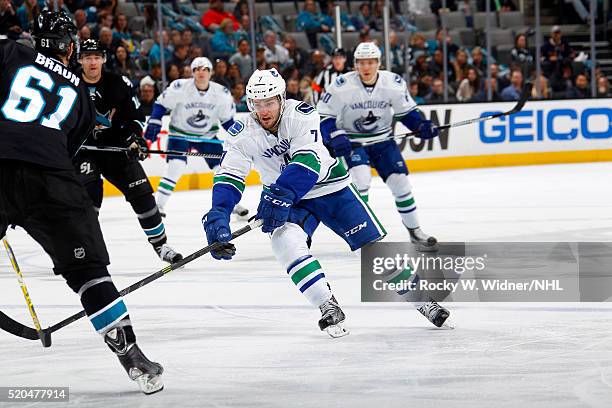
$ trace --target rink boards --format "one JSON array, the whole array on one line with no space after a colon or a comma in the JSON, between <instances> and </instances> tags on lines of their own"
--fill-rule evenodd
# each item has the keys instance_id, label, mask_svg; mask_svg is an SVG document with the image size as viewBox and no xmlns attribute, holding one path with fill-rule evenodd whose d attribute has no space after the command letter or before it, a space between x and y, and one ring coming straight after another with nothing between
<instances>
[{"instance_id":1,"label":"rink boards","mask_svg":"<svg viewBox=\"0 0 612 408\"><path fill-rule=\"evenodd\" d=\"M521 112L513 115L475 124L448 129L438 138L426 141L412 138L398 142L411 172L487 167L561 163L612 161L612 99L588 99L584 100L561 100L528 102ZM514 102L492 103L433 105L421 106L427 117L438 124L446 124L509 110L514 106ZM202 159L190 158L186 172L177 185L175 190L192 190L212 187L212 173ZM165 168L165 157L155 156L146 160L143 164L155 189ZM159 148L165 148L169 119L166 115L163 119L163 134L157 144ZM105 195L116 195L120 193L106 181ZM247 184L259 184L259 177L255 171L247 179ZM396 127L396 134L408 132L399 122ZM222 129L220 138L224 139L227 135ZM238 119L248 113L238 113Z\"/></svg>"}]
</instances>

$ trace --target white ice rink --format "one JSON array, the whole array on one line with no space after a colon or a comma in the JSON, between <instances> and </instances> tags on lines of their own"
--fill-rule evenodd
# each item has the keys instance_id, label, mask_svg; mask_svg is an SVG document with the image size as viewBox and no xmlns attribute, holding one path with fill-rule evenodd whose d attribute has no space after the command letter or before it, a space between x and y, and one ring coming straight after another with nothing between
<instances>
[{"instance_id":1,"label":"white ice rink","mask_svg":"<svg viewBox=\"0 0 612 408\"><path fill-rule=\"evenodd\" d=\"M449 304L456 330L437 330L407 304L360 304L359 258L324 226L316 233L312 251L318 257L346 314L351 335L333 340L317 330L318 311L309 306L273 258L267 237L256 230L236 240L238 255L230 262L215 261L210 257L201 258L126 297L139 342L146 354L164 365L165 391L148 397L141 394L85 318L53 334L53 347L44 350L38 342L25 340L0 332L0 386L70 386L70 406L89 407L370 407L612 407L612 307L608 304ZM411 176L423 228L443 241L612 241L612 162L421 173ZM149 246L128 204L120 197L104 201L100 219L112 261L110 269L119 289L163 267ZM61 279L52 275L50 261L23 231L8 232L43 324L48 326L80 310L79 301ZM210 191L175 193L167 207L166 229L172 245L186 255L206 245L200 218L210 204ZM3 250L0 254L0 310L31 326L16 280ZM377 178L370 194L372 206L389 232L388 241L407 240L387 187ZM253 211L256 207L260 189L248 187L243 200Z\"/></svg>"}]
</instances>

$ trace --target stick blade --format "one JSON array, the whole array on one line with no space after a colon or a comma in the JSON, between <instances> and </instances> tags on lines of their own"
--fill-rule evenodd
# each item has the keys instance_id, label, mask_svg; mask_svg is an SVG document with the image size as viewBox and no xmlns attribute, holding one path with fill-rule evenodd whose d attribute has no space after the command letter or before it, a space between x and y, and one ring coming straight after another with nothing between
<instances>
[{"instance_id":1,"label":"stick blade","mask_svg":"<svg viewBox=\"0 0 612 408\"><path fill-rule=\"evenodd\" d=\"M44 348L48 348L52 346L51 332L47 329L41 329L43 330L36 332L39 337L41 341Z\"/></svg>"},{"instance_id":2,"label":"stick blade","mask_svg":"<svg viewBox=\"0 0 612 408\"><path fill-rule=\"evenodd\" d=\"M4 313L0 311L0 328L5 331L14 335L20 337L30 340L38 340L39 336L36 330L22 324L14 320ZM50 337L49 339L49 345L50 343Z\"/></svg>"}]
</instances>

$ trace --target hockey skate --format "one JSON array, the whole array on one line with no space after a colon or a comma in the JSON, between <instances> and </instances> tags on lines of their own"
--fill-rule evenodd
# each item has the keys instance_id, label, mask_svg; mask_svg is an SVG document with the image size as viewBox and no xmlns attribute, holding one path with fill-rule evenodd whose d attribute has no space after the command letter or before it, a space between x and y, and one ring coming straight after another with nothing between
<instances>
[{"instance_id":1,"label":"hockey skate","mask_svg":"<svg viewBox=\"0 0 612 408\"><path fill-rule=\"evenodd\" d=\"M345 315L341 309L334 296L332 296L330 300L327 301L319 307L323 316L318 323L321 331L326 331L329 336L333 338L337 338L345 336L349 334L349 330L344 327L343 323L345 319Z\"/></svg>"},{"instance_id":2,"label":"hockey skate","mask_svg":"<svg viewBox=\"0 0 612 408\"><path fill-rule=\"evenodd\" d=\"M152 394L161 391L164 387L161 376L163 372L163 367L159 364L151 361L145 356L136 343L131 343L127 341L125 329L122 326L111 330L105 334L104 339L109 348L115 353L131 380L135 381L143 393L148 394Z\"/></svg>"},{"instance_id":3,"label":"hockey skate","mask_svg":"<svg viewBox=\"0 0 612 408\"><path fill-rule=\"evenodd\" d=\"M183 259L182 254L178 253L167 244L164 244L158 247L154 247L160 259L171 264L175 263Z\"/></svg>"},{"instance_id":4,"label":"hockey skate","mask_svg":"<svg viewBox=\"0 0 612 408\"><path fill-rule=\"evenodd\" d=\"M438 250L437 241L435 237L427 235L418 227L413 229L411 228L406 228L408 229L411 241L415 246L417 251L424 252L434 252Z\"/></svg>"},{"instance_id":5,"label":"hockey skate","mask_svg":"<svg viewBox=\"0 0 612 408\"><path fill-rule=\"evenodd\" d=\"M244 207L237 203L232 211L232 214L236 215L236 218L240 220L246 220L248 219L249 211L248 209Z\"/></svg>"},{"instance_id":6,"label":"hockey skate","mask_svg":"<svg viewBox=\"0 0 612 408\"><path fill-rule=\"evenodd\" d=\"M437 327L441 327L444 325L450 314L448 310L440 305L432 299L430 299L429 302L425 303L417 309L420 313L424 316L433 324ZM446 327L451 328L450 325Z\"/></svg>"}]
</instances>

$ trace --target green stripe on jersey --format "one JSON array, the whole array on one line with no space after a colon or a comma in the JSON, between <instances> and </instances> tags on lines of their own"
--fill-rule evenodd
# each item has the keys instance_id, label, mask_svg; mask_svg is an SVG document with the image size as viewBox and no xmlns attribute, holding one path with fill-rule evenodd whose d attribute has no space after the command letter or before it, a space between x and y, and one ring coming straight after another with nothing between
<instances>
[{"instance_id":1,"label":"green stripe on jersey","mask_svg":"<svg viewBox=\"0 0 612 408\"><path fill-rule=\"evenodd\" d=\"M189 132L185 131L174 126L169 126L169 132L172 133L179 133L188 136L200 137L201 138L207 136L211 133L217 133L219 129L218 125L213 125L209 130L201 133L197 133Z\"/></svg>"},{"instance_id":2,"label":"green stripe on jersey","mask_svg":"<svg viewBox=\"0 0 612 408\"><path fill-rule=\"evenodd\" d=\"M338 160L337 159L337 163L331 168L330 175L328 179L328 180L332 180L338 178L344 177L347 175L347 171L343 164Z\"/></svg>"},{"instance_id":3,"label":"green stripe on jersey","mask_svg":"<svg viewBox=\"0 0 612 408\"><path fill-rule=\"evenodd\" d=\"M403 117L409 114L412 110L408 110L410 111L406 111L401 113L394 114L394 118L398 118Z\"/></svg>"},{"instance_id":4,"label":"green stripe on jersey","mask_svg":"<svg viewBox=\"0 0 612 408\"><path fill-rule=\"evenodd\" d=\"M219 176L215 176L213 180L214 185L215 184L220 183L227 183L231 184L238 189L241 193L244 192L245 187L244 183L232 178L231 178L227 176L221 175Z\"/></svg>"},{"instance_id":5,"label":"green stripe on jersey","mask_svg":"<svg viewBox=\"0 0 612 408\"><path fill-rule=\"evenodd\" d=\"M351 139L355 138L356 139L363 138L376 137L384 135L391 133L392 130L390 128L377 132L369 133L365 134L361 133L353 133L347 132L347 136Z\"/></svg>"},{"instance_id":6,"label":"green stripe on jersey","mask_svg":"<svg viewBox=\"0 0 612 408\"><path fill-rule=\"evenodd\" d=\"M291 275L291 279L296 285L307 276L314 271L321 269L321 266L317 259L312 261Z\"/></svg>"},{"instance_id":7,"label":"green stripe on jersey","mask_svg":"<svg viewBox=\"0 0 612 408\"><path fill-rule=\"evenodd\" d=\"M298 163L307 167L311 169L318 174L320 172L321 166L320 162L318 158L315 154L311 153L298 153L292 158L291 163Z\"/></svg>"},{"instance_id":8,"label":"green stripe on jersey","mask_svg":"<svg viewBox=\"0 0 612 408\"><path fill-rule=\"evenodd\" d=\"M349 177L346 168L340 160L336 159L336 163L328 169L325 178L319 182L316 183L317 186L322 186L332 184L346 179Z\"/></svg>"}]
</instances>

